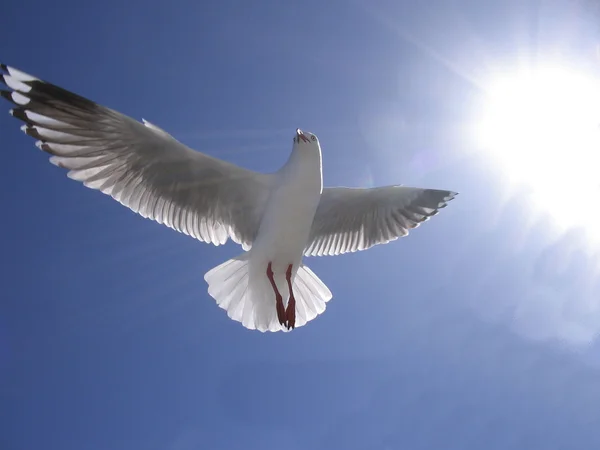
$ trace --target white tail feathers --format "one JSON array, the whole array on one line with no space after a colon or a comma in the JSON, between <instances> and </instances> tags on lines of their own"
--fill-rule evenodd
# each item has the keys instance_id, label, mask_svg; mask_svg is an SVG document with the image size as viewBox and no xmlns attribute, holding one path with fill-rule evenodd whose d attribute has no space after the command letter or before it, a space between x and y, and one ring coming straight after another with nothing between
<instances>
[{"instance_id":1,"label":"white tail feathers","mask_svg":"<svg viewBox=\"0 0 600 450\"><path fill-rule=\"evenodd\" d=\"M261 331L288 331L278 322L276 310L275 295L266 275L266 267L262 271L255 273L251 272L249 262L249 251L225 262L207 272L204 277L209 286L207 291L216 301L219 307L227 311L228 316L235 321L241 322L244 327ZM332 295L327 286L306 266L301 263L293 282L293 290L296 301L296 327L302 326L323 312ZM287 304L287 293L281 292L284 297L284 304Z\"/></svg>"}]
</instances>

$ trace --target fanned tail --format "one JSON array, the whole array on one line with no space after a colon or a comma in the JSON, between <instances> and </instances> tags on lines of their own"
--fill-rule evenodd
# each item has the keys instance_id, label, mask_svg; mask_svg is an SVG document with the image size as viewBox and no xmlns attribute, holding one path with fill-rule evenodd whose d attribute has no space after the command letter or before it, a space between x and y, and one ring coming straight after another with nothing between
<instances>
[{"instance_id":1,"label":"fanned tail","mask_svg":"<svg viewBox=\"0 0 600 450\"><path fill-rule=\"evenodd\" d=\"M228 316L233 320L241 322L244 327L261 331L288 331L279 323L276 312L275 295L268 281L265 273L252 274L249 269L249 252L246 252L215 267L206 273L204 277L209 286L207 291L216 301L219 307L227 311ZM299 268L294 279L293 288L296 301L296 327L303 326L325 310L327 302L332 298L332 294L325 284L306 266L302 264ZM287 291L285 297L287 301Z\"/></svg>"},{"instance_id":2,"label":"fanned tail","mask_svg":"<svg viewBox=\"0 0 600 450\"><path fill-rule=\"evenodd\" d=\"M293 283L294 296L296 300L296 327L302 326L324 312L326 308L326 303L332 298L332 294L325 284L316 276L308 266L301 264Z\"/></svg>"}]
</instances>

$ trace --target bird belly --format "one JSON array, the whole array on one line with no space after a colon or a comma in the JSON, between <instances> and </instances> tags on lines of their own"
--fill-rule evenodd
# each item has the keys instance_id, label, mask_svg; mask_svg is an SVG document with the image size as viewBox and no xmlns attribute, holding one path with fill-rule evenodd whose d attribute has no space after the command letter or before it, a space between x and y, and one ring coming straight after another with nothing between
<instances>
[{"instance_id":1,"label":"bird belly","mask_svg":"<svg viewBox=\"0 0 600 450\"><path fill-rule=\"evenodd\" d=\"M252 263L257 262L266 269L267 264L271 262L274 274L284 274L290 264L293 265L294 276L302 260L304 250L307 244L315 213L320 199L321 185L320 180L311 180L306 177L299 177L295 180L291 180L273 191L266 210L256 239L252 246L251 255Z\"/></svg>"}]
</instances>

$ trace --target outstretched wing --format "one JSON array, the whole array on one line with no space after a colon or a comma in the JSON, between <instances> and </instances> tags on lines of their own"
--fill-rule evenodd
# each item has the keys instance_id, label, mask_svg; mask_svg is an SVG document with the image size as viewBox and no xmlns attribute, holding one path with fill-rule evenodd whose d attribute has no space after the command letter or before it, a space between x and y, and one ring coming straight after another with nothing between
<instances>
[{"instance_id":1,"label":"outstretched wing","mask_svg":"<svg viewBox=\"0 0 600 450\"><path fill-rule=\"evenodd\" d=\"M0 91L1 95L16 105L10 114L26 123L21 130L38 140L36 146L52 155L51 162L58 166L69 169L68 176L110 196L139 214L202 241L219 245L231 238L248 249L255 238L271 184L271 176L254 172L190 149L159 128L145 121L141 123L118 112L10 67L1 64L0 79L11 89Z\"/></svg>"},{"instance_id":2,"label":"outstretched wing","mask_svg":"<svg viewBox=\"0 0 600 450\"><path fill-rule=\"evenodd\" d=\"M368 189L339 187L323 189L321 199L313 223L305 255L312 256L335 255L363 250L378 244L383 244L407 235L410 229L414 228L434 215L458 194L450 191L415 188L400 186L388 186Z\"/></svg>"}]
</instances>

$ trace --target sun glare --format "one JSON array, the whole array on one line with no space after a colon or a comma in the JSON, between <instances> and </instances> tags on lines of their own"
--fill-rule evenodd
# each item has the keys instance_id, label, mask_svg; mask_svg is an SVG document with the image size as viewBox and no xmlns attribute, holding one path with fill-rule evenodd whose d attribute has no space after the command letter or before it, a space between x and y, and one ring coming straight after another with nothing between
<instances>
[{"instance_id":1,"label":"sun glare","mask_svg":"<svg viewBox=\"0 0 600 450\"><path fill-rule=\"evenodd\" d=\"M487 84L487 102L475 128L479 144L487 150L510 182L525 183L531 187L536 205L548 211L560 227L584 226L595 241L600 239L600 84L597 79L559 67L548 67L506 74Z\"/></svg>"}]
</instances>

